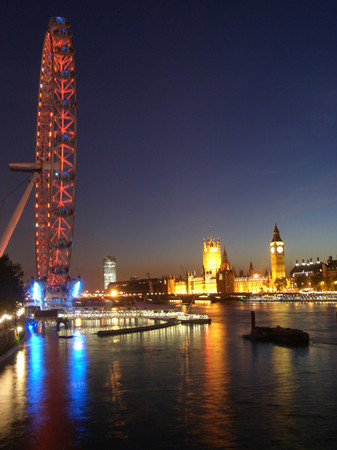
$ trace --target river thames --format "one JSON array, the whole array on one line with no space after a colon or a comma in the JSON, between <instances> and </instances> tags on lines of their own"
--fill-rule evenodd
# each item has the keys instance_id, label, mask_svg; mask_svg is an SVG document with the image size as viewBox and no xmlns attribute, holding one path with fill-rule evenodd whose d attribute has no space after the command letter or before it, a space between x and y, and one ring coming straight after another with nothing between
<instances>
[{"instance_id":1,"label":"river thames","mask_svg":"<svg viewBox=\"0 0 337 450\"><path fill-rule=\"evenodd\" d=\"M101 323L92 322L85 327L74 329L74 339L58 339L55 326L34 331L16 354L0 366L0 448L50 449L57 448L166 448L196 449L217 448L337 448L337 342L336 305L289 303L272 303L254 304L235 302L193 305L192 312L209 315L212 319L212 325L183 325L136 334L101 338L94 334ZM293 348L267 343L259 343L243 340L242 335L250 331L250 310L256 310L256 324L282 326L303 329L311 335L310 347Z\"/></svg>"}]
</instances>

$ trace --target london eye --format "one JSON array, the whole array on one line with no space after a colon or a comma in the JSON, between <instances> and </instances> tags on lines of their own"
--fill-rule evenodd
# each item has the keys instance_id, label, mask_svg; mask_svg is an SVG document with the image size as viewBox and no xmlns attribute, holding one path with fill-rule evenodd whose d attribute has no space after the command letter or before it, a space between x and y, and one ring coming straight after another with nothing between
<instances>
[{"instance_id":1,"label":"london eye","mask_svg":"<svg viewBox=\"0 0 337 450\"><path fill-rule=\"evenodd\" d=\"M0 240L0 257L3 255L33 188L35 185L35 247L37 276L42 292L42 307L47 307L67 301L74 293L70 294L71 282L69 275L71 257L75 204L77 126L76 115L76 78L72 35L69 22L62 17L55 17L50 19L43 46L39 85L35 163L26 163L10 164L11 170L32 173L31 179L8 224Z\"/></svg>"},{"instance_id":2,"label":"london eye","mask_svg":"<svg viewBox=\"0 0 337 450\"><path fill-rule=\"evenodd\" d=\"M65 18L55 17L50 19L43 46L39 88L36 145L36 161L37 174L35 184L35 243L37 278L45 283L45 296L52 298L64 298L70 267L74 218L76 169L76 152L77 134L76 111L76 85L74 52L70 24Z\"/></svg>"}]
</instances>

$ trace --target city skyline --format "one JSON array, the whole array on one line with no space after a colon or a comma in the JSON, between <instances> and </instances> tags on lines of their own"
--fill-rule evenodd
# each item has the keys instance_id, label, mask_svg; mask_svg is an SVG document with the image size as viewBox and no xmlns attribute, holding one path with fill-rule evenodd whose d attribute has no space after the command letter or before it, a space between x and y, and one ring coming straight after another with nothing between
<instances>
[{"instance_id":1,"label":"city skyline","mask_svg":"<svg viewBox=\"0 0 337 450\"><path fill-rule=\"evenodd\" d=\"M74 36L78 99L78 160L74 238L71 272L73 278L81 274L87 288L101 287L103 283L103 257L110 254L116 256L118 279L172 274L178 276L185 270L202 271L202 240L213 234L226 248L230 263L237 270L247 271L251 260L256 271L270 270L269 245L276 220L285 246L286 272L292 268L296 260L335 257L337 252L335 236L336 213L336 109L337 103L335 50L337 37L334 21L337 5L333 2L262 2L257 5L250 2L143 2L125 1L122 5L111 2L37 2L36 6L5 4L6 22L1 30L6 70L2 74L1 92L6 113L1 123L3 142L0 191L2 198L24 180L24 174L9 174L9 162L32 162L35 157L35 138L39 73L43 40L50 17L60 15L69 19ZM11 260L22 263L26 280L35 275L34 222L33 202L31 198L7 250ZM0 225L3 232L20 194L18 190L0 209Z\"/></svg>"}]
</instances>

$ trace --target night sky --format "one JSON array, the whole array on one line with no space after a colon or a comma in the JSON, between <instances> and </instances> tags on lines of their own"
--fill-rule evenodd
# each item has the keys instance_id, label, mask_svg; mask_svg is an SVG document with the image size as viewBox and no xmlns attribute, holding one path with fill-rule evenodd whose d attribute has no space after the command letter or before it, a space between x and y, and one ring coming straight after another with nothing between
<instances>
[{"instance_id":1,"label":"night sky","mask_svg":"<svg viewBox=\"0 0 337 450\"><path fill-rule=\"evenodd\" d=\"M69 19L73 33L77 78L78 145L75 225L71 276L81 275L88 289L103 287L102 257L110 254L117 258L117 279L173 274L179 276L185 270L202 271L202 239L212 234L226 246L229 259L236 270L248 271L250 261L262 272L270 268L269 245L276 220L286 247L286 270L290 269L297 259L336 257L336 197L337 26L337 1L243 1L158 0L154 1L14 1L1 4L1 139L0 198L26 178L25 174L8 172L9 162L34 162L38 85L43 42L50 16L61 16ZM22 264L27 279L35 275L34 224L33 203L31 198L7 250L11 259ZM0 209L0 225L3 230L23 190L22 186Z\"/></svg>"}]
</instances>

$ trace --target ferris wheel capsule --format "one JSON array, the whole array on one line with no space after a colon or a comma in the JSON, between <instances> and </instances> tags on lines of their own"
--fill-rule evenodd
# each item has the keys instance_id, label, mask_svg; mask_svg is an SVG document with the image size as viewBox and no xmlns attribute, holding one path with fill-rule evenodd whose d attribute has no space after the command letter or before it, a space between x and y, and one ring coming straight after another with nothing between
<instances>
[{"instance_id":1,"label":"ferris wheel capsule","mask_svg":"<svg viewBox=\"0 0 337 450\"><path fill-rule=\"evenodd\" d=\"M50 19L43 46L39 87L36 144L36 163L40 168L35 186L35 240L37 275L39 280L45 283L45 296L53 299L65 299L70 268L75 205L76 159L77 135L76 106L76 80L74 54L70 24L66 19L59 17L54 17Z\"/></svg>"}]
</instances>

